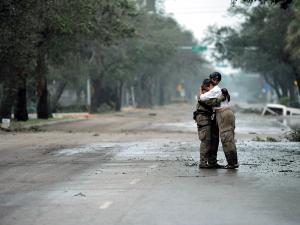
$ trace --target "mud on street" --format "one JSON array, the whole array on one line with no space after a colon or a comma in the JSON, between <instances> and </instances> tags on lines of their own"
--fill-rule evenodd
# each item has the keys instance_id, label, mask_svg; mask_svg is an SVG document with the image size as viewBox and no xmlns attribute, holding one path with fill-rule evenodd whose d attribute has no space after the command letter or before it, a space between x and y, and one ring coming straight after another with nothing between
<instances>
[{"instance_id":1,"label":"mud on street","mask_svg":"<svg viewBox=\"0 0 300 225\"><path fill-rule=\"evenodd\" d=\"M263 118L255 114L237 113L237 144L240 166L239 170L199 170L197 164L199 157L199 142L192 116L193 106L182 104L147 110L127 110L120 113L97 115L91 119L79 122L67 123L42 127L40 132L0 133L0 225L28 225L53 224L57 225L94 224L152 225L157 224L167 225L232 224L300 224L300 143L286 141L284 137L290 129L275 118ZM220 164L225 164L224 155L220 146L218 156Z\"/></svg>"}]
</instances>

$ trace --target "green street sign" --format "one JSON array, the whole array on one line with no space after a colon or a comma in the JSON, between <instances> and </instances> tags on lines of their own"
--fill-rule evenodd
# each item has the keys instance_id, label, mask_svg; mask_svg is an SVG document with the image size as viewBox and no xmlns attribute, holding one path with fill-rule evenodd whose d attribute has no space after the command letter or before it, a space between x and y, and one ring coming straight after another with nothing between
<instances>
[{"instance_id":1,"label":"green street sign","mask_svg":"<svg viewBox=\"0 0 300 225\"><path fill-rule=\"evenodd\" d=\"M219 63L221 64L217 64L216 67L221 68L227 68L228 66L229 65L225 64Z\"/></svg>"},{"instance_id":2,"label":"green street sign","mask_svg":"<svg viewBox=\"0 0 300 225\"><path fill-rule=\"evenodd\" d=\"M203 52L208 50L207 46L193 46L192 49L193 52Z\"/></svg>"}]
</instances>

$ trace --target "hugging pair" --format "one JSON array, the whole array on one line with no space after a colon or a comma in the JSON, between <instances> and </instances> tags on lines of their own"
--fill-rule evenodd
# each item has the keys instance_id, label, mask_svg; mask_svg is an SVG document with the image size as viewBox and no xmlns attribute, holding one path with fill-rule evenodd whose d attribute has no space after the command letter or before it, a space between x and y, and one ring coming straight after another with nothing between
<instances>
[{"instance_id":1,"label":"hugging pair","mask_svg":"<svg viewBox=\"0 0 300 225\"><path fill-rule=\"evenodd\" d=\"M230 100L230 96L227 89L222 89L218 86L222 79L221 73L215 72L209 75L209 79L204 80L199 91L197 109L194 113L194 118L197 123L199 138L201 142L200 149L200 161L199 168L217 168L234 169L239 167L235 139L235 116L229 105ZM222 166L217 163L217 154L220 136L227 163L227 166Z\"/></svg>"}]
</instances>

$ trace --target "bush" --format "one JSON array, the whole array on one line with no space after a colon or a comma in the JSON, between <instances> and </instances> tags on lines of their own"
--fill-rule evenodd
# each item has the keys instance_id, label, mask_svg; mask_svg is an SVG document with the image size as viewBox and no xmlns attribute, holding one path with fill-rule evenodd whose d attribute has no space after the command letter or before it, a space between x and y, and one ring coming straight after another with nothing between
<instances>
[{"instance_id":1,"label":"bush","mask_svg":"<svg viewBox=\"0 0 300 225\"><path fill-rule=\"evenodd\" d=\"M266 140L268 142L278 142L278 140L272 137L267 137Z\"/></svg>"},{"instance_id":2,"label":"bush","mask_svg":"<svg viewBox=\"0 0 300 225\"><path fill-rule=\"evenodd\" d=\"M69 106L61 106L57 107L57 113L65 113L80 112L87 112L87 109L85 105L71 105Z\"/></svg>"},{"instance_id":3,"label":"bush","mask_svg":"<svg viewBox=\"0 0 300 225\"><path fill-rule=\"evenodd\" d=\"M263 142L266 141L262 138L258 136L257 136L252 140L255 141L259 142Z\"/></svg>"},{"instance_id":4,"label":"bush","mask_svg":"<svg viewBox=\"0 0 300 225\"><path fill-rule=\"evenodd\" d=\"M294 130L287 135L287 139L292 142L300 142L300 129L295 129L297 130Z\"/></svg>"},{"instance_id":5,"label":"bush","mask_svg":"<svg viewBox=\"0 0 300 225\"><path fill-rule=\"evenodd\" d=\"M290 105L290 98L288 97L284 97L280 99L279 102L279 103L283 105L288 106Z\"/></svg>"}]
</instances>

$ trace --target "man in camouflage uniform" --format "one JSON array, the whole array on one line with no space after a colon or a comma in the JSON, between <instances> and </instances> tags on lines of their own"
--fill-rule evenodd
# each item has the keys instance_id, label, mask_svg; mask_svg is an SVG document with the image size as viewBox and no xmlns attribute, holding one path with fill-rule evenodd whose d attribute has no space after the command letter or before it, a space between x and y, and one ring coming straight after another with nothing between
<instances>
[{"instance_id":1,"label":"man in camouflage uniform","mask_svg":"<svg viewBox=\"0 0 300 225\"><path fill-rule=\"evenodd\" d=\"M235 116L233 112L229 106L230 96L226 89L221 89L218 85L221 80L221 73L215 72L210 75L210 78L214 86L212 89L205 93L200 96L200 100L206 101L217 98L223 95L226 95L226 100L222 102L220 106L214 108L216 115L216 119L220 134L224 153L228 164L223 168L230 169L234 169L239 167L238 161L237 152L235 141Z\"/></svg>"},{"instance_id":2,"label":"man in camouflage uniform","mask_svg":"<svg viewBox=\"0 0 300 225\"><path fill-rule=\"evenodd\" d=\"M196 109L198 109L194 113L194 118L197 123L198 131L198 135L201 142L200 147L200 159L199 168L219 168L223 167L217 164L217 154L219 143L219 130L214 116L212 106L219 106L221 102L225 100L225 98L223 95L218 98L211 99L204 101L198 101ZM201 89L201 94L203 90L207 92L212 85L210 79L205 79L202 84Z\"/></svg>"}]
</instances>

